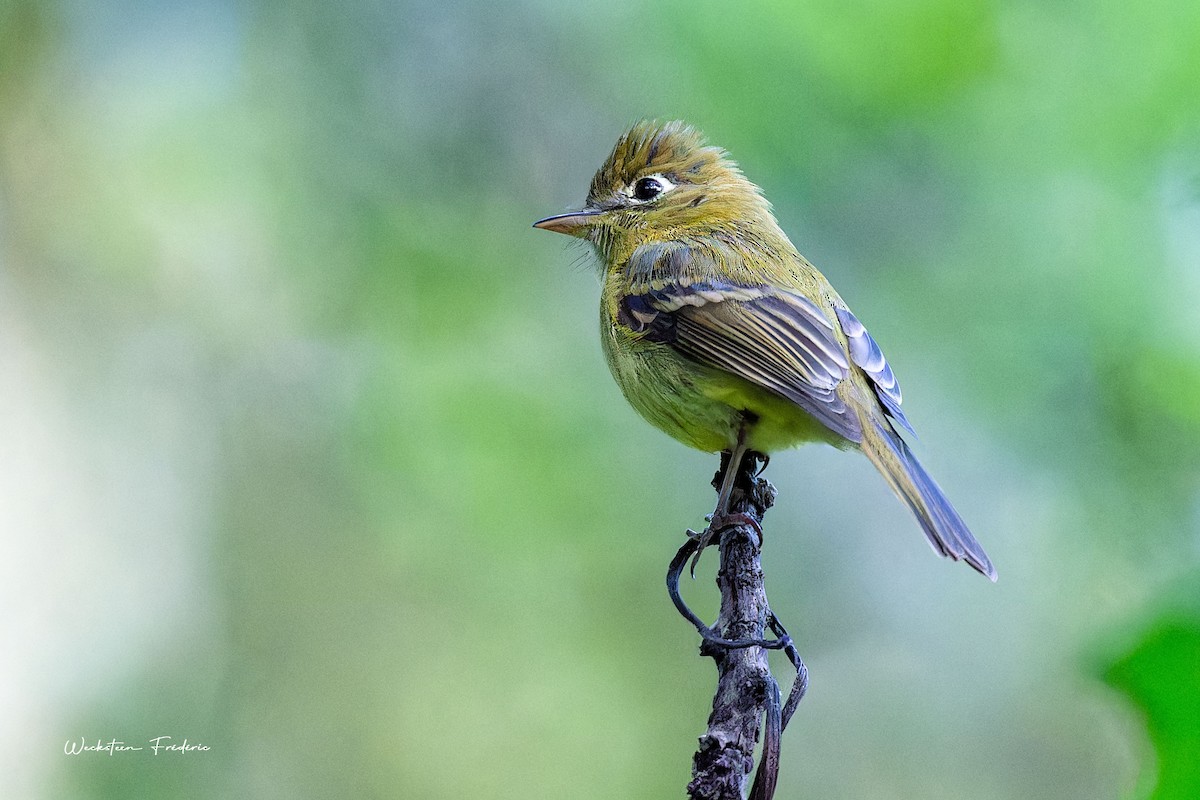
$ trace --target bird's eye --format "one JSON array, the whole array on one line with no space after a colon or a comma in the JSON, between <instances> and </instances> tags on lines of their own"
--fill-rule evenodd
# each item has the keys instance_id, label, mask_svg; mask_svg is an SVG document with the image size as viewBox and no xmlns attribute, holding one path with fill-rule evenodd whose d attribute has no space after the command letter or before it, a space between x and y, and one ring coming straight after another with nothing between
<instances>
[{"instance_id":1,"label":"bird's eye","mask_svg":"<svg viewBox=\"0 0 1200 800\"><path fill-rule=\"evenodd\" d=\"M653 199L663 192L664 187L660 180L654 177L645 177L640 179L635 183L632 195L633 198L639 201L648 201Z\"/></svg>"}]
</instances>

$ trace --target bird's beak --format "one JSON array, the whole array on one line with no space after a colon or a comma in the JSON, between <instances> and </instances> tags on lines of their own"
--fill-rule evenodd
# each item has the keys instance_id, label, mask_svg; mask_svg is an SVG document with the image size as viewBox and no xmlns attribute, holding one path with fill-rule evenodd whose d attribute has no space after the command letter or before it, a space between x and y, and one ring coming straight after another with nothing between
<instances>
[{"instance_id":1,"label":"bird's beak","mask_svg":"<svg viewBox=\"0 0 1200 800\"><path fill-rule=\"evenodd\" d=\"M545 218L533 223L533 227L578 237L586 237L588 229L594 222L596 217L603 213L601 208L585 208L580 210L552 216Z\"/></svg>"}]
</instances>

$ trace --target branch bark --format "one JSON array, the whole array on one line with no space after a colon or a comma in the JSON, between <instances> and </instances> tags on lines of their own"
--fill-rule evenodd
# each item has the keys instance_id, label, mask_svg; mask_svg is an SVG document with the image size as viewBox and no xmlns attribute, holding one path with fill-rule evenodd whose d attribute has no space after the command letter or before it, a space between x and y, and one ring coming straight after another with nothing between
<instances>
[{"instance_id":1,"label":"branch bark","mask_svg":"<svg viewBox=\"0 0 1200 800\"><path fill-rule=\"evenodd\" d=\"M778 686L770 673L766 650L759 646L729 648L704 639L700 654L714 658L718 669L718 684L706 733L701 738L693 762L693 779L687 787L692 800L743 800L743 787L754 766L754 751L766 715L769 735L775 739L764 744L764 763L755 786L754 795L769 798L773 792L778 761L778 735L781 730ZM720 614L715 628L725 640L762 640L772 617L766 595L761 560L760 529L747 516L760 524L765 511L773 504L776 492L770 483L751 474L757 461L748 457L740 467L731 504L731 519L739 521L722 529L719 542L720 560L717 582L722 597ZM773 743L774 755L766 752Z\"/></svg>"}]
</instances>

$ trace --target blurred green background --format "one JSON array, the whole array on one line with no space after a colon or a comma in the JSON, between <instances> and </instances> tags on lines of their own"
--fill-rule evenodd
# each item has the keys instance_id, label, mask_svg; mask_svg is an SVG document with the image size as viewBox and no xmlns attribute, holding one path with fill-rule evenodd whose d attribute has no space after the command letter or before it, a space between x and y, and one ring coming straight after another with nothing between
<instances>
[{"instance_id":1,"label":"blurred green background","mask_svg":"<svg viewBox=\"0 0 1200 800\"><path fill-rule=\"evenodd\" d=\"M785 739L780 798L1192 798L1200 796L1200 71L1200 4L925 0L713 3L159 2L0 1L0 707L0 768L7 798L617 798L683 797L716 675L666 598L662 574L684 531L711 509L714 457L689 451L643 423L618 395L599 354L592 259L579 245L529 228L533 219L577 205L617 135L638 117L686 118L731 152L774 203L783 226L880 339L902 383L921 454L998 564L999 584L933 556L907 512L864 459L817 447L776 455L767 474L782 494L766 522L767 590L810 665L813 686ZM162 734L211 746L207 753L63 755L66 739L144 741ZM712 557L686 595L708 614L716 608Z\"/></svg>"}]
</instances>

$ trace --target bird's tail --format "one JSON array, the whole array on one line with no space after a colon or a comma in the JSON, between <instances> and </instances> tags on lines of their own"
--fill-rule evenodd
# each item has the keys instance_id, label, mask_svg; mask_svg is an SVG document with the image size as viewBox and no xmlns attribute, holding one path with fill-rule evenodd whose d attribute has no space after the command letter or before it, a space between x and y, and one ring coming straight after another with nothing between
<instances>
[{"instance_id":1,"label":"bird's tail","mask_svg":"<svg viewBox=\"0 0 1200 800\"><path fill-rule=\"evenodd\" d=\"M874 420L864 420L863 450L883 475L891 487L913 512L935 551L954 560L963 560L993 581L997 578L996 571L987 555L939 487L919 463L905 442L893 431L888 423Z\"/></svg>"}]
</instances>

